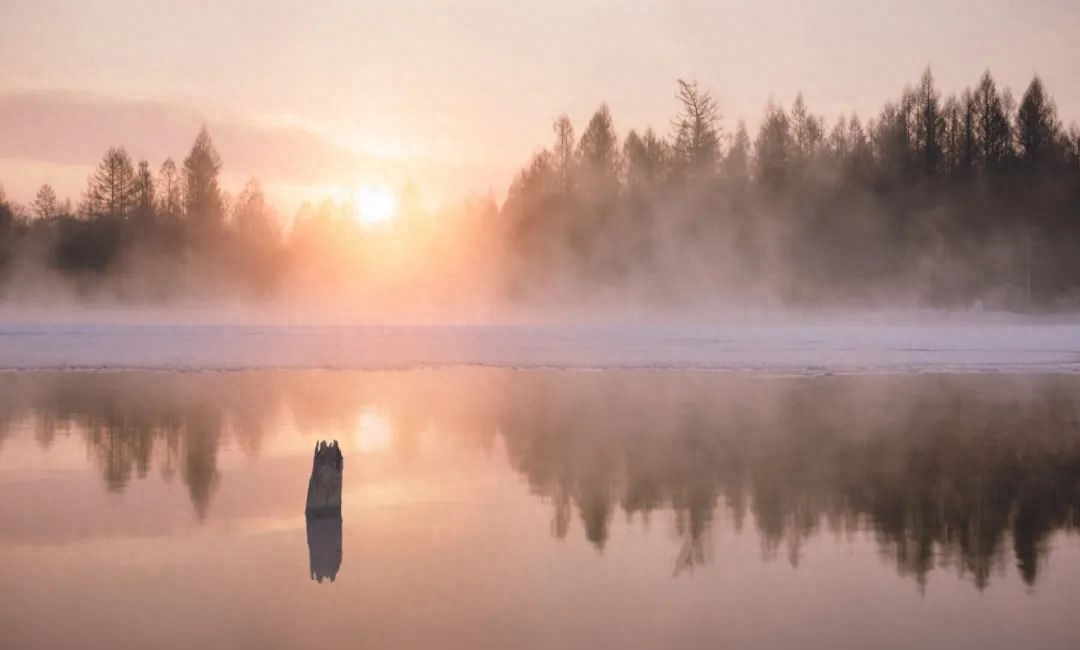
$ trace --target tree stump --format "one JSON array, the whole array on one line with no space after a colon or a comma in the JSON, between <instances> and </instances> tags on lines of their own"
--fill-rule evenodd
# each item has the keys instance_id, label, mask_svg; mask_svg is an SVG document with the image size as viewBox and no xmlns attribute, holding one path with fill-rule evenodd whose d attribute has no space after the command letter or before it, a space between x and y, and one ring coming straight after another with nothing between
<instances>
[{"instance_id":1,"label":"tree stump","mask_svg":"<svg viewBox=\"0 0 1080 650\"><path fill-rule=\"evenodd\" d=\"M341 510L341 497L343 466L343 457L337 441L332 442L320 441L315 446L312 471L309 482L305 514L309 517L326 517L335 516L340 518Z\"/></svg>"}]
</instances>

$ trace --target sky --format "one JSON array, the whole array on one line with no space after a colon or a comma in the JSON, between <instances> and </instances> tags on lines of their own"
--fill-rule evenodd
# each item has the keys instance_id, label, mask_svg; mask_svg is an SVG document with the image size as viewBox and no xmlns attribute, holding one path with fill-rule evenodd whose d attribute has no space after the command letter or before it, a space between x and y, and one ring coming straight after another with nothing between
<instances>
[{"instance_id":1,"label":"sky","mask_svg":"<svg viewBox=\"0 0 1080 650\"><path fill-rule=\"evenodd\" d=\"M206 123L224 161L223 184L235 193L249 176L257 176L283 211L355 186L413 183L428 206L472 195L503 196L513 176L533 152L550 143L552 120L566 112L580 131L601 101L610 104L619 133L649 125L666 132L675 109L676 78L695 79L717 98L728 133L741 118L753 129L768 100L788 105L801 89L811 110L833 121L841 112L872 116L929 65L946 93L973 84L986 68L1018 96L1037 72L1055 97L1063 122L1080 121L1080 1L1018 0L872 2L848 0L731 2L576 0L321 1L311 2L220 0L214 3L123 0L0 0L0 182L11 199L28 203L43 182L77 202L89 172L110 145L121 145L156 169L168 155L181 162L201 124Z\"/></svg>"}]
</instances>

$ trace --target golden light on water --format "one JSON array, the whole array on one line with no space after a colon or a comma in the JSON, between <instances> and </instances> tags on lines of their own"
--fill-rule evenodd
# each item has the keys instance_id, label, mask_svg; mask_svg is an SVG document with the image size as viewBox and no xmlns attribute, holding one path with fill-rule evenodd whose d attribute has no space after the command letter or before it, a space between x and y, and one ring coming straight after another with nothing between
<instances>
[{"instance_id":1,"label":"golden light on water","mask_svg":"<svg viewBox=\"0 0 1080 650\"><path fill-rule=\"evenodd\" d=\"M386 448L391 444L392 430L390 422L386 415L374 407L364 407L359 417L356 432L356 449L362 453L376 452Z\"/></svg>"}]
</instances>

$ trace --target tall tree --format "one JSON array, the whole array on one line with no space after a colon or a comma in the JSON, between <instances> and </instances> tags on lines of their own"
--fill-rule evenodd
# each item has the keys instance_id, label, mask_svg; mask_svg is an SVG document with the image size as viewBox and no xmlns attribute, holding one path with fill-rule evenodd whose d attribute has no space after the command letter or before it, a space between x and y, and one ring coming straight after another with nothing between
<instances>
[{"instance_id":1,"label":"tall tree","mask_svg":"<svg viewBox=\"0 0 1080 650\"><path fill-rule=\"evenodd\" d=\"M998 169L1003 166L1011 152L1011 129L1005 99L999 92L988 69L980 79L973 96L976 140L979 165L986 170Z\"/></svg>"},{"instance_id":2,"label":"tall tree","mask_svg":"<svg viewBox=\"0 0 1080 650\"><path fill-rule=\"evenodd\" d=\"M222 165L218 153L214 147L207 129L204 125L200 130L191 150L183 162L184 170L185 207L189 221L198 227L205 229L220 227L224 221L223 201L218 178Z\"/></svg>"},{"instance_id":3,"label":"tall tree","mask_svg":"<svg viewBox=\"0 0 1080 650\"><path fill-rule=\"evenodd\" d=\"M791 145L790 123L784 109L770 102L767 107L755 142L756 176L758 182L773 190L782 188L786 181Z\"/></svg>"},{"instance_id":4,"label":"tall tree","mask_svg":"<svg viewBox=\"0 0 1080 650\"><path fill-rule=\"evenodd\" d=\"M578 144L577 157L579 164L591 183L603 185L606 190L617 184L619 170L618 141L610 111L606 104L602 104L591 118Z\"/></svg>"},{"instance_id":5,"label":"tall tree","mask_svg":"<svg viewBox=\"0 0 1080 650\"><path fill-rule=\"evenodd\" d=\"M717 104L709 92L699 89L696 81L687 82L679 78L676 96L680 104L680 111L673 121L675 134L674 151L677 164L692 175L704 174L708 175L714 172L720 156L720 147L719 116Z\"/></svg>"},{"instance_id":6,"label":"tall tree","mask_svg":"<svg viewBox=\"0 0 1080 650\"><path fill-rule=\"evenodd\" d=\"M809 112L802 93L799 91L793 104L790 115L790 125L792 140L792 149L791 153L792 161L796 166L801 167L811 164L816 156L823 139L823 127L820 119Z\"/></svg>"},{"instance_id":7,"label":"tall tree","mask_svg":"<svg viewBox=\"0 0 1080 650\"><path fill-rule=\"evenodd\" d=\"M158 199L157 213L162 217L168 219L177 219L183 216L184 210L184 195L183 180L172 158L167 158L159 168L156 192Z\"/></svg>"},{"instance_id":8,"label":"tall tree","mask_svg":"<svg viewBox=\"0 0 1080 650\"><path fill-rule=\"evenodd\" d=\"M898 103L890 102L885 105L876 123L873 135L873 141L877 164L879 180L890 186L909 181L912 177L915 166L913 147L913 139L911 135L912 116L915 106L915 93L909 88L904 91Z\"/></svg>"},{"instance_id":9,"label":"tall tree","mask_svg":"<svg viewBox=\"0 0 1080 650\"><path fill-rule=\"evenodd\" d=\"M848 152L844 162L844 171L849 177L862 180L866 179L873 162L873 151L866 130L857 115L853 114L847 121L847 132L846 141Z\"/></svg>"},{"instance_id":10,"label":"tall tree","mask_svg":"<svg viewBox=\"0 0 1080 650\"><path fill-rule=\"evenodd\" d=\"M744 121L739 120L729 150L724 160L724 173L728 180L740 185L745 183L749 178L749 170L751 151L751 142Z\"/></svg>"},{"instance_id":11,"label":"tall tree","mask_svg":"<svg viewBox=\"0 0 1080 650\"><path fill-rule=\"evenodd\" d=\"M92 217L107 217L124 219L132 213L135 203L135 172L130 157L123 147L111 147L89 180L85 205L88 215Z\"/></svg>"},{"instance_id":12,"label":"tall tree","mask_svg":"<svg viewBox=\"0 0 1080 650\"><path fill-rule=\"evenodd\" d=\"M42 219L50 219L56 217L60 212L60 204L56 194L52 187L48 184L44 184L38 191L33 204L33 208L38 217Z\"/></svg>"},{"instance_id":13,"label":"tall tree","mask_svg":"<svg viewBox=\"0 0 1080 650\"><path fill-rule=\"evenodd\" d=\"M940 93L935 87L931 70L928 66L924 71L915 92L915 100L914 149L918 158L919 167L925 175L932 176L938 174L942 159L942 140L945 122L940 105Z\"/></svg>"},{"instance_id":14,"label":"tall tree","mask_svg":"<svg viewBox=\"0 0 1080 650\"><path fill-rule=\"evenodd\" d=\"M137 221L144 223L151 221L154 217L155 207L155 190L153 177L147 161L144 159L139 161L134 183L134 216Z\"/></svg>"},{"instance_id":15,"label":"tall tree","mask_svg":"<svg viewBox=\"0 0 1080 650\"><path fill-rule=\"evenodd\" d=\"M977 113L974 97L970 89L965 89L955 106L955 112L951 114L953 121L949 125L950 157L953 173L960 177L968 176L974 168L978 157Z\"/></svg>"},{"instance_id":16,"label":"tall tree","mask_svg":"<svg viewBox=\"0 0 1080 650\"><path fill-rule=\"evenodd\" d=\"M1036 75L1029 85L1023 96L1018 110L1016 123L1020 160L1029 169L1036 169L1046 162L1060 138L1061 126L1057 118L1055 105L1047 94L1040 78Z\"/></svg>"},{"instance_id":17,"label":"tall tree","mask_svg":"<svg viewBox=\"0 0 1080 650\"><path fill-rule=\"evenodd\" d=\"M666 175L669 153L668 143L658 136L652 128L648 128L640 135L632 129L624 141L623 153L627 188L638 194L650 193L660 186Z\"/></svg>"},{"instance_id":18,"label":"tall tree","mask_svg":"<svg viewBox=\"0 0 1080 650\"><path fill-rule=\"evenodd\" d=\"M256 178L250 178L234 202L234 217L233 221L238 231L245 237L253 241L264 241L276 233L270 209L267 204L261 184Z\"/></svg>"},{"instance_id":19,"label":"tall tree","mask_svg":"<svg viewBox=\"0 0 1080 650\"><path fill-rule=\"evenodd\" d=\"M559 187L564 196L570 194L573 187L575 134L572 123L567 115L563 114L558 117L552 126L555 136L553 155Z\"/></svg>"},{"instance_id":20,"label":"tall tree","mask_svg":"<svg viewBox=\"0 0 1080 650\"><path fill-rule=\"evenodd\" d=\"M14 211L8 203L3 186L0 183L0 236L10 230L15 221L15 216Z\"/></svg>"}]
</instances>

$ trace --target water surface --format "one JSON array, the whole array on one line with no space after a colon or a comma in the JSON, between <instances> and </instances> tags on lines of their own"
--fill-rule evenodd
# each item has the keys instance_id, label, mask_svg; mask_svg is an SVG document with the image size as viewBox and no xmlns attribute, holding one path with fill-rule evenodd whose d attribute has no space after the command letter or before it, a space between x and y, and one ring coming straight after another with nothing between
<instances>
[{"instance_id":1,"label":"water surface","mask_svg":"<svg viewBox=\"0 0 1080 650\"><path fill-rule=\"evenodd\" d=\"M189 373L153 372L45 372L0 374L0 646L15 648L367 647L884 648L1080 647L1074 607L1080 595L1080 376L938 375L778 377L686 371L526 371L460 368L390 372L276 371ZM337 438L346 456L342 520L306 521L303 508L314 443Z\"/></svg>"}]
</instances>

